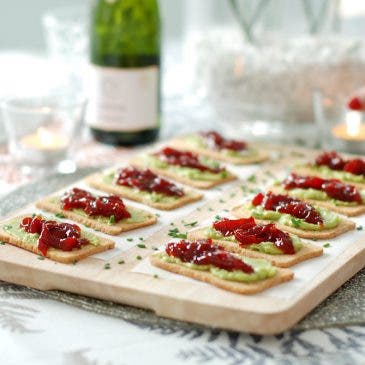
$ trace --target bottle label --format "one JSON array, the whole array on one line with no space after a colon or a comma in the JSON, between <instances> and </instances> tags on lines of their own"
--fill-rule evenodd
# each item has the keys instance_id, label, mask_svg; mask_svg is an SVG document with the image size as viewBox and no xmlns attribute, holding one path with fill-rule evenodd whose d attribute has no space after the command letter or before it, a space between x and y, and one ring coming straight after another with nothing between
<instances>
[{"instance_id":1,"label":"bottle label","mask_svg":"<svg viewBox=\"0 0 365 365\"><path fill-rule=\"evenodd\" d=\"M158 119L158 76L159 71L157 66L152 66L140 68L123 68L103 67L92 65L90 69L89 86L89 103L86 121L89 126L108 131L138 131L157 127Z\"/></svg>"}]
</instances>

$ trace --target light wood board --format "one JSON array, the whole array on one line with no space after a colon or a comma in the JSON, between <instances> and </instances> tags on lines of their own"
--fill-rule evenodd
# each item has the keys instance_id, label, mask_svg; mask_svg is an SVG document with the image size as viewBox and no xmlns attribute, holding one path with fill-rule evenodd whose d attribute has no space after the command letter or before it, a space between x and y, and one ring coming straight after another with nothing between
<instances>
[{"instance_id":1,"label":"light wood board","mask_svg":"<svg viewBox=\"0 0 365 365\"><path fill-rule=\"evenodd\" d=\"M200 282L175 279L158 278L145 274L131 271L142 262L137 257L144 259L155 252L151 247L160 245L170 240L167 234L171 226L167 225L145 239L146 249L134 247L107 261L110 265L110 269L103 268L106 262L93 256L74 265L67 265L45 260L39 260L36 255L9 245L0 245L0 280L28 286L42 290L61 290L149 309L153 310L158 315L220 328L262 334L274 334L282 332L292 326L364 266L365 262L365 231L358 231L353 242L329 264L324 265L313 279L303 285L299 284L291 294L282 297L265 292L259 295L241 295L228 292ZM208 218L214 219L216 213L232 207L242 200L242 191L252 189L270 176L289 164L299 156L292 154L286 158L264 164L254 183L249 181L232 183L230 189L221 193L218 199L207 199L200 204L199 208L188 214L186 219L191 222L196 220L202 222ZM298 272L306 265L318 265L315 258L299 265ZM174 224L183 231L188 230L178 218ZM340 240L334 242L327 240L333 245L340 246ZM304 151L305 155L310 157L310 151ZM125 264L117 264L121 260L125 260ZM276 148L272 147L272 156ZM121 235L134 236L130 233ZM135 237L140 236L136 230ZM325 242L317 242L321 245Z\"/></svg>"}]
</instances>

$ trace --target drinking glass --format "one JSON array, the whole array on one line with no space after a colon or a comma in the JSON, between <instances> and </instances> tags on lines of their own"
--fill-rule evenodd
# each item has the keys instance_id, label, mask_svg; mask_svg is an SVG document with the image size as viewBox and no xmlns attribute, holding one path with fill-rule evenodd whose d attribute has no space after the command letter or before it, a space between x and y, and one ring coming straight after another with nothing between
<instances>
[{"instance_id":1,"label":"drinking glass","mask_svg":"<svg viewBox=\"0 0 365 365\"><path fill-rule=\"evenodd\" d=\"M14 163L18 166L22 173L30 177L42 176L53 171L72 172L77 168L72 160L71 152L77 138L80 134L85 112L86 101L83 97L77 98L67 95L48 95L43 97L17 98L9 98L3 101L0 106L8 139L8 147Z\"/></svg>"}]
</instances>

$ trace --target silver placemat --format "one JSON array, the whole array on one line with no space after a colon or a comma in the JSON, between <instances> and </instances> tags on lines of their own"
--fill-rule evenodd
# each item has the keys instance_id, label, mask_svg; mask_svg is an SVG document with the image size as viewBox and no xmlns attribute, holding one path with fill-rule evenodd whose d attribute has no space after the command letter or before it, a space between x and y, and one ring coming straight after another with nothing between
<instances>
[{"instance_id":1,"label":"silver placemat","mask_svg":"<svg viewBox=\"0 0 365 365\"><path fill-rule=\"evenodd\" d=\"M146 328L158 328L162 331L200 331L206 327L184 322L158 317L151 311L69 293L58 291L41 291L0 281L0 295L9 295L30 298L41 298L57 300L93 312L116 317ZM336 326L338 327L365 324L365 269L363 269L317 307L292 329L295 330L303 330L323 328ZM0 199L0 216L6 215L13 211L19 209L35 200L55 191L95 171L95 169L82 169L71 175L64 175L56 174L20 188Z\"/></svg>"}]
</instances>

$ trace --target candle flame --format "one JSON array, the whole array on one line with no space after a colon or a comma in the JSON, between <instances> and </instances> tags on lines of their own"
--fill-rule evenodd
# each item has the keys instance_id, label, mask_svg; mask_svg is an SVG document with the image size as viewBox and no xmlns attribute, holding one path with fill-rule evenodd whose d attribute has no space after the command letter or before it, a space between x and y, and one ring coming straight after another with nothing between
<instances>
[{"instance_id":1,"label":"candle flame","mask_svg":"<svg viewBox=\"0 0 365 365\"><path fill-rule=\"evenodd\" d=\"M45 128L43 127L39 127L37 130L37 135L39 142L41 146L46 148L51 147L55 145L57 141L57 135L54 133L49 131Z\"/></svg>"},{"instance_id":2,"label":"candle flame","mask_svg":"<svg viewBox=\"0 0 365 365\"><path fill-rule=\"evenodd\" d=\"M346 116L346 130L348 135L352 137L356 137L360 134L361 124L361 113L360 113L356 111L349 111Z\"/></svg>"}]
</instances>

